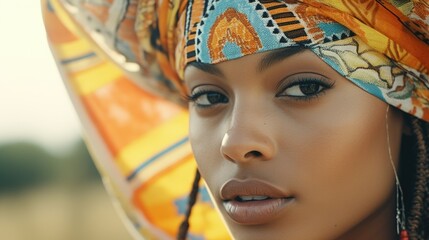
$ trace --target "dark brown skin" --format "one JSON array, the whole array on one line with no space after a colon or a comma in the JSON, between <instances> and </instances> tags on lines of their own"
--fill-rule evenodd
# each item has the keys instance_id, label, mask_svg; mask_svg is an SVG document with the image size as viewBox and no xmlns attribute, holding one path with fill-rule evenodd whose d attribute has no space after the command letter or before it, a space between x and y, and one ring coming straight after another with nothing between
<instances>
[{"instance_id":1,"label":"dark brown skin","mask_svg":"<svg viewBox=\"0 0 429 240\"><path fill-rule=\"evenodd\" d=\"M396 239L394 184L394 176L388 153L386 126L386 104L353 84L341 76L312 53L307 50L269 64L260 72L259 63L268 53L255 54L217 64L210 73L189 65L185 72L185 82L191 96L199 93L190 104L190 138L199 169L208 186L214 202L221 213L234 239L309 239L371 239ZM220 190L223 184L231 178L243 180L256 179L269 183L293 197L293 202L282 208L278 214L261 224L240 224L233 220L227 213L221 199ZM402 115L391 108L388 117L393 161L397 166L402 130ZM307 80L307 85L300 83Z\"/></svg>"}]
</instances>

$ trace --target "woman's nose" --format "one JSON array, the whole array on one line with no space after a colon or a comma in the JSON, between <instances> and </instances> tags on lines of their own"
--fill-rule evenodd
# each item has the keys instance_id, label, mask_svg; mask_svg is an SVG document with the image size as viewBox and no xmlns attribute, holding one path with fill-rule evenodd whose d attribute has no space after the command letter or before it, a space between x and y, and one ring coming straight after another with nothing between
<instances>
[{"instance_id":1,"label":"woman's nose","mask_svg":"<svg viewBox=\"0 0 429 240\"><path fill-rule=\"evenodd\" d=\"M223 137L220 150L223 157L228 160L233 162L242 164L257 161L266 161L271 159L274 157L276 150L273 133L270 129L269 123L266 123L261 117L251 118L249 115L247 119L242 118L232 122L230 127L225 133Z\"/></svg>"}]
</instances>

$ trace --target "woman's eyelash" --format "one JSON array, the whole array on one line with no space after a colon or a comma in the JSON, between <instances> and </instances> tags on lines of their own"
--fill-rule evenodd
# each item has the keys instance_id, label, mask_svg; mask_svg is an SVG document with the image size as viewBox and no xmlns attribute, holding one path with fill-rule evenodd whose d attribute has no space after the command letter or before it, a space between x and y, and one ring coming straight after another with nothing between
<instances>
[{"instance_id":1,"label":"woman's eyelash","mask_svg":"<svg viewBox=\"0 0 429 240\"><path fill-rule=\"evenodd\" d=\"M228 98L222 93L218 91L201 89L202 90L197 91L189 96L188 97L188 102L193 103L195 107L202 108L210 108L216 106L220 104L225 104L228 102Z\"/></svg>"},{"instance_id":2,"label":"woman's eyelash","mask_svg":"<svg viewBox=\"0 0 429 240\"><path fill-rule=\"evenodd\" d=\"M190 94L185 95L185 100L189 102L194 102L201 96L205 94L213 92L214 91L206 90L199 90L195 92Z\"/></svg>"},{"instance_id":3,"label":"woman's eyelash","mask_svg":"<svg viewBox=\"0 0 429 240\"><path fill-rule=\"evenodd\" d=\"M308 84L309 83L314 83L322 85L324 87L329 88L333 86L335 84L333 83L328 81L322 78L318 78L312 77L310 78L299 78L296 80L287 85L283 90L287 88L288 87L290 87L304 83Z\"/></svg>"},{"instance_id":4,"label":"woman's eyelash","mask_svg":"<svg viewBox=\"0 0 429 240\"><path fill-rule=\"evenodd\" d=\"M323 78L308 77L306 78L299 78L288 83L286 86L282 87L278 94L276 94L276 97L285 97L292 100L299 101L308 101L318 97L322 94L324 94L326 90L328 90L334 86L334 82L329 81ZM307 84L307 87L312 84L313 84L318 87L317 91L309 93L305 93L301 91L304 89L300 88ZM303 93L299 96L295 95L291 95L285 94L286 91L291 89L294 87L299 87L299 90Z\"/></svg>"}]
</instances>

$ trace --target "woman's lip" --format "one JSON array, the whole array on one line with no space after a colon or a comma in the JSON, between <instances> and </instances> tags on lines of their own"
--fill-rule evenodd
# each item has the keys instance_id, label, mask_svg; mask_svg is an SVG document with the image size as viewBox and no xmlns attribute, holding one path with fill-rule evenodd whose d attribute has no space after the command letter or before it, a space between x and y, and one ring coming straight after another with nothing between
<instances>
[{"instance_id":1,"label":"woman's lip","mask_svg":"<svg viewBox=\"0 0 429 240\"><path fill-rule=\"evenodd\" d=\"M268 222L276 217L288 203L292 202L295 199L291 195L271 184L261 180L255 179L237 180L239 179L231 179L222 186L220 190L220 196L223 201L223 205L227 213L231 218L231 219L240 224L249 225L256 225ZM257 199L261 199L260 196L266 196L267 198L263 200L259 200L243 201L242 196L249 198L252 196Z\"/></svg>"},{"instance_id":2,"label":"woman's lip","mask_svg":"<svg viewBox=\"0 0 429 240\"><path fill-rule=\"evenodd\" d=\"M266 223L276 218L276 217L282 210L285 207L295 199L291 197L292 198L270 198L265 200L242 202L236 200L224 201L223 205L227 213L231 219L240 224L247 225L258 225Z\"/></svg>"},{"instance_id":3,"label":"woman's lip","mask_svg":"<svg viewBox=\"0 0 429 240\"><path fill-rule=\"evenodd\" d=\"M220 190L220 196L222 200L233 200L240 196L266 196L270 198L288 198L291 196L285 192L273 185L264 181L257 179L247 179L245 180L231 179L222 186Z\"/></svg>"}]
</instances>

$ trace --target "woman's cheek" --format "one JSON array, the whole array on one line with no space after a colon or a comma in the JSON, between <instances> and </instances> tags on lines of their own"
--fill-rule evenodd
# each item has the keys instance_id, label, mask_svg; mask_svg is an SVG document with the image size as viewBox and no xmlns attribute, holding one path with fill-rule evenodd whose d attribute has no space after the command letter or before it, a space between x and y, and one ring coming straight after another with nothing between
<instances>
[{"instance_id":1,"label":"woman's cheek","mask_svg":"<svg viewBox=\"0 0 429 240\"><path fill-rule=\"evenodd\" d=\"M193 152L199 169L204 179L218 168L216 167L222 159L220 157L220 146L221 140L216 132L216 126L212 121L202 118L196 113L193 111L191 111L190 118L190 140Z\"/></svg>"}]
</instances>

